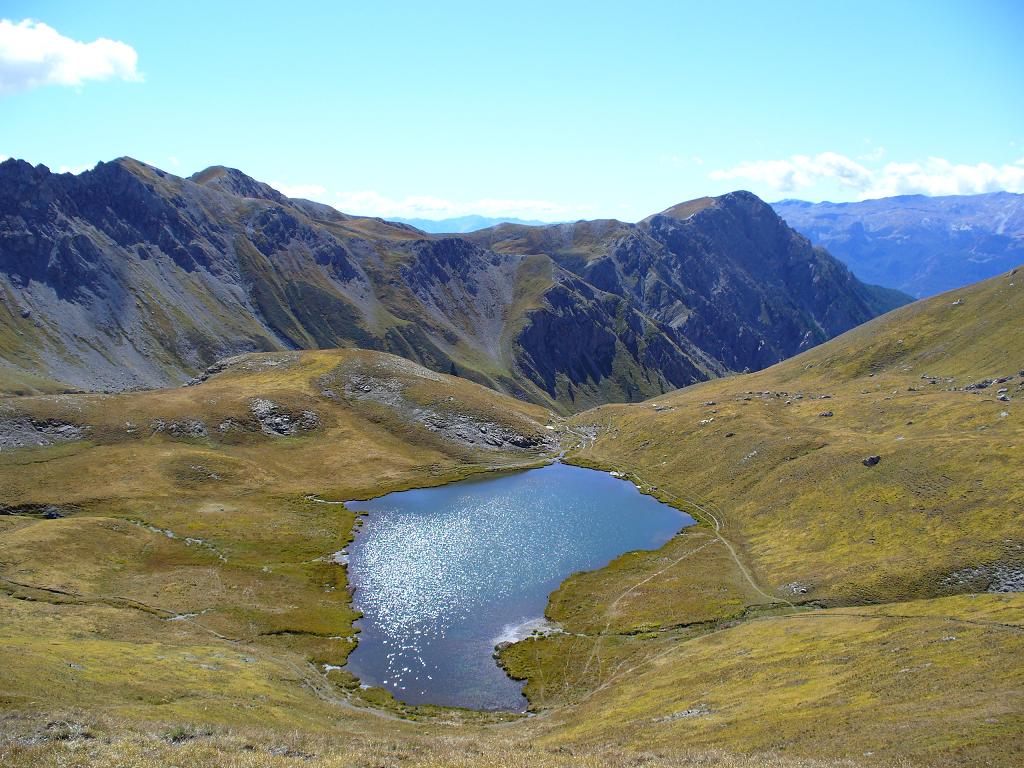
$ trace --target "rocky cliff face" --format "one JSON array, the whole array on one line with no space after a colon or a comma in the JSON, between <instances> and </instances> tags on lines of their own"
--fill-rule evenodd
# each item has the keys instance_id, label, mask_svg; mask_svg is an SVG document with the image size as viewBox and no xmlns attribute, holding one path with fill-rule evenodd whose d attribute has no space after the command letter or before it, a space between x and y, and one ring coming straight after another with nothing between
<instances>
[{"instance_id":1,"label":"rocky cliff face","mask_svg":"<svg viewBox=\"0 0 1024 768\"><path fill-rule=\"evenodd\" d=\"M620 297L658 325L669 339L732 371L758 369L782 360L907 301L906 297L859 283L847 268L788 227L766 204L750 193L740 192L679 205L634 225L611 221L528 227L503 226L469 235L477 243L507 253L542 253L603 291Z\"/></svg>"},{"instance_id":2,"label":"rocky cliff face","mask_svg":"<svg viewBox=\"0 0 1024 768\"><path fill-rule=\"evenodd\" d=\"M0 380L10 390L31 388L39 376L79 389L119 389L180 384L220 358L246 351L356 346L393 352L445 373L455 373L523 398L571 410L606 401L639 399L732 370L761 367L868 319L888 307L824 252L814 250L751 195L739 194L665 212L636 225L608 221L537 227L504 226L467 236L432 236L403 224L346 215L320 204L290 199L236 170L216 167L184 179L126 158L73 177L12 159L0 164Z\"/></svg>"}]
</instances>

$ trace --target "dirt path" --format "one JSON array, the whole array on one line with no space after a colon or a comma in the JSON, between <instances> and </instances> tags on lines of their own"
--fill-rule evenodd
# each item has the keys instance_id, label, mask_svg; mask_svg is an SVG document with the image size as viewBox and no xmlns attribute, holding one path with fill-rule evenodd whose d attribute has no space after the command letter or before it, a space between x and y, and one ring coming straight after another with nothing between
<instances>
[{"instance_id":1,"label":"dirt path","mask_svg":"<svg viewBox=\"0 0 1024 768\"><path fill-rule=\"evenodd\" d=\"M716 538L685 553L657 571L630 585L609 604L605 610L608 617L604 629L600 632L576 678L581 681L596 663L600 669L603 636L607 635L612 621L611 614L621 601L644 585L717 541L724 546L741 574L753 591L772 605L782 603L791 608L795 608L791 602L767 592L758 584L740 558L734 546L723 534L723 512L710 501L682 497L661 488L661 493L671 501L682 511L692 511L695 517L710 528ZM585 450L594 444L597 435L590 431L567 427L567 431L579 438L580 442L575 448L577 452ZM616 467L623 478L633 480L640 490L656 487L635 472ZM568 691L571 658L567 657L563 677L564 690ZM612 672L611 677L616 677L617 669Z\"/></svg>"},{"instance_id":2,"label":"dirt path","mask_svg":"<svg viewBox=\"0 0 1024 768\"><path fill-rule=\"evenodd\" d=\"M634 471L615 466L614 468L624 479L632 479L641 491L645 488L656 488L682 511L686 512L684 506L696 512L695 517L709 526L717 539L723 544L742 575L754 591L770 603L782 603L792 608L796 608L791 602L782 597L770 593L761 588L742 561L733 545L722 533L724 514L720 508L711 501L682 497L650 482ZM640 585L634 585L626 591L631 591ZM622 598L627 593L623 593L616 601ZM591 438L591 446L594 438Z\"/></svg>"},{"instance_id":3,"label":"dirt path","mask_svg":"<svg viewBox=\"0 0 1024 768\"><path fill-rule=\"evenodd\" d=\"M791 602L782 597L770 594L760 587L742 561L733 545L722 533L722 526L721 519L725 517L721 509L709 501L699 502L693 499L678 496L664 489L660 489L664 495L671 500L696 510L699 516L704 515L705 521L710 523L716 536L729 552L730 556L745 579L756 593L762 596L770 603L783 603L791 608L796 608ZM635 473L632 473L635 478L648 487L652 487L652 485ZM708 508L713 505L719 515L713 514Z\"/></svg>"},{"instance_id":4,"label":"dirt path","mask_svg":"<svg viewBox=\"0 0 1024 768\"><path fill-rule=\"evenodd\" d=\"M603 630L598 634L589 654L576 679L583 680L594 664L600 669L603 637L608 634L612 620L611 614L621 601L644 585L717 541L724 546L741 574L754 592L762 597L770 605L783 604L794 610L795 606L788 600L765 591L755 580L740 558L734 546L723 534L723 511L712 502L679 496L660 487L662 495L670 500L682 512L692 511L694 516L710 528L715 538L685 553L657 571L629 586L612 601L605 610L608 617ZM567 431L579 438L581 442L574 447L578 453L591 447L596 440L596 433L567 427ZM625 479L633 481L641 492L657 487L635 472L615 466L616 471ZM605 688L622 674L622 663L585 698ZM572 654L568 654L563 672L563 692L567 692L569 685L569 672ZM640 665L649 663L654 658L641 661ZM636 669L632 666L626 673Z\"/></svg>"}]
</instances>

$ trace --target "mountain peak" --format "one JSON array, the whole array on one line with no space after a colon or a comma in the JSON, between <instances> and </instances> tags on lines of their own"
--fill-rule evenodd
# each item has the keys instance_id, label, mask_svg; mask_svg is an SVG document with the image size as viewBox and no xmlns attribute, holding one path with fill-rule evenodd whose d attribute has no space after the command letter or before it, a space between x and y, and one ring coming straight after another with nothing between
<instances>
[{"instance_id":1,"label":"mountain peak","mask_svg":"<svg viewBox=\"0 0 1024 768\"><path fill-rule=\"evenodd\" d=\"M645 223L658 216L663 216L680 220L685 220L696 214L715 207L737 205L765 207L770 208L768 204L752 193L745 190L738 190L718 196L706 196L683 202L670 207L643 220Z\"/></svg>"},{"instance_id":2,"label":"mountain peak","mask_svg":"<svg viewBox=\"0 0 1024 768\"><path fill-rule=\"evenodd\" d=\"M655 215L666 216L679 219L686 219L693 215L714 205L717 199L713 197L707 196L683 202L670 207Z\"/></svg>"},{"instance_id":3,"label":"mountain peak","mask_svg":"<svg viewBox=\"0 0 1024 768\"><path fill-rule=\"evenodd\" d=\"M92 170L96 170L102 167L110 168L116 167L136 175L165 177L171 175L159 168L129 156L122 156L110 161L97 163Z\"/></svg>"},{"instance_id":4,"label":"mountain peak","mask_svg":"<svg viewBox=\"0 0 1024 768\"><path fill-rule=\"evenodd\" d=\"M192 175L189 179L198 184L219 189L241 197L268 200L275 202L282 203L286 200L285 196L264 182L257 181L240 170L216 164Z\"/></svg>"}]
</instances>

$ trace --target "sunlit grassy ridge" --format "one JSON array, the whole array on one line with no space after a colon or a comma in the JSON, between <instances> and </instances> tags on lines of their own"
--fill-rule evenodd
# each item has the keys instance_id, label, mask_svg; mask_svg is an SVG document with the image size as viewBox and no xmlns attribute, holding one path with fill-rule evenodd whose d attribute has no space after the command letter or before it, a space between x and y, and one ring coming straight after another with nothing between
<instances>
[{"instance_id":1,"label":"sunlit grassy ridge","mask_svg":"<svg viewBox=\"0 0 1024 768\"><path fill-rule=\"evenodd\" d=\"M695 386L635 406L605 406L563 422L545 410L377 352L331 351L246 356L196 387L113 396L69 395L8 399L0 420L89 426L82 440L0 452L0 544L0 752L3 764L178 765L810 765L815 764L1016 765L1021 760L1023 596L976 594L1021 567L1024 483L1019 402L1024 395L1024 309L1019 274L907 307L770 370ZM501 655L506 668L525 679L535 717L524 719L404 706L321 663L341 664L355 634L344 569L329 560L351 537L355 517L335 501L453 480L486 469L528 465L553 454L552 434L561 435L575 462L615 470L700 520L656 552L628 553L601 570L573 576L553 595L547 612L565 631L514 645ZM309 411L317 417L285 435L268 434L255 411L264 400L296 426ZM487 447L466 424L528 437L524 447ZM965 384L1012 375L1007 382L964 392Z\"/></svg>"}]
</instances>

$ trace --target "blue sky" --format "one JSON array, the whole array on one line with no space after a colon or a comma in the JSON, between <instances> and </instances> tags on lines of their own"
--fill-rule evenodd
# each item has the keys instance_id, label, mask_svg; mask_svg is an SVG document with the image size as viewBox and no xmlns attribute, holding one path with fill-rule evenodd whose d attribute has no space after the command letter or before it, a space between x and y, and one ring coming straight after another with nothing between
<instances>
[{"instance_id":1,"label":"blue sky","mask_svg":"<svg viewBox=\"0 0 1024 768\"><path fill-rule=\"evenodd\" d=\"M184 176L213 164L233 165L288 192L322 200L354 213L439 217L469 213L555 220L601 216L633 220L686 199L745 187L764 197L847 200L904 192L953 193L1003 188L1024 192L1024 2L660 2L372 3L6 2L0 5L0 76L0 154L73 171L126 154Z\"/></svg>"}]
</instances>

